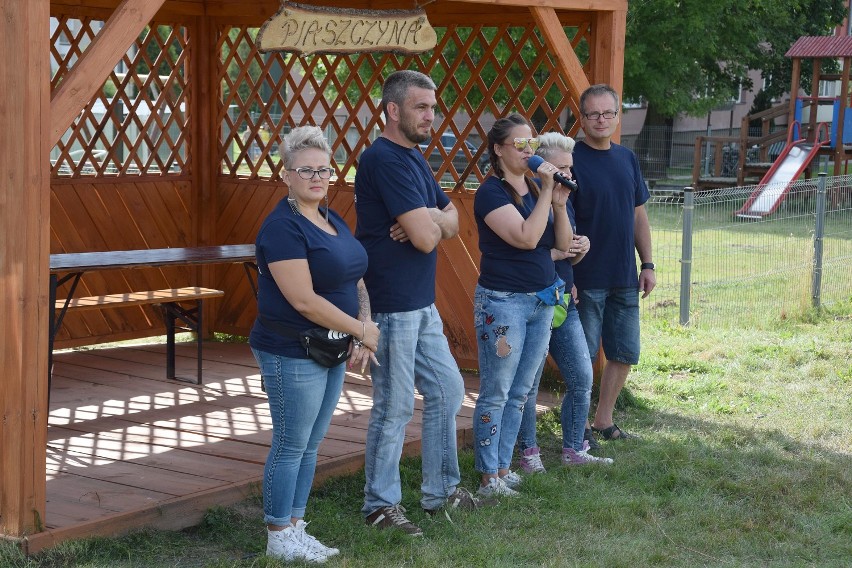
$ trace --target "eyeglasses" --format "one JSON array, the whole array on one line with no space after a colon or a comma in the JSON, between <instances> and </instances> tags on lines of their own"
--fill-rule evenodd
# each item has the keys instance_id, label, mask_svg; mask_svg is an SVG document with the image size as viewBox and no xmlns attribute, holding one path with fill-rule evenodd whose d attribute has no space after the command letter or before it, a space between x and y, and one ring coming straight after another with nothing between
<instances>
[{"instance_id":1,"label":"eyeglasses","mask_svg":"<svg viewBox=\"0 0 852 568\"><path fill-rule=\"evenodd\" d=\"M314 175L318 175L322 179L329 179L333 173L333 169L328 167L325 168L315 169L305 166L306 167L294 168L288 168L287 171L293 171L297 173L299 177L305 180L309 180L313 179Z\"/></svg>"},{"instance_id":2,"label":"eyeglasses","mask_svg":"<svg viewBox=\"0 0 852 568\"><path fill-rule=\"evenodd\" d=\"M528 146L533 153L539 148L541 143L538 138L514 138L511 143L517 150L522 151Z\"/></svg>"},{"instance_id":3,"label":"eyeglasses","mask_svg":"<svg viewBox=\"0 0 852 568\"><path fill-rule=\"evenodd\" d=\"M598 112L584 113L583 116L587 119L593 121L597 121L602 117L607 120L612 119L616 117L619 111L605 111L603 112Z\"/></svg>"}]
</instances>

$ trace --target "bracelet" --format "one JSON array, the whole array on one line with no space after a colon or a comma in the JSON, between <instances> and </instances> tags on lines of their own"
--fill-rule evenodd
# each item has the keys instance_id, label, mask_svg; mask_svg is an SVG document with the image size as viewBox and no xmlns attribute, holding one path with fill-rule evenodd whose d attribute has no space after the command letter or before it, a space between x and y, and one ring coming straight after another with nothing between
<instances>
[{"instance_id":1,"label":"bracelet","mask_svg":"<svg viewBox=\"0 0 852 568\"><path fill-rule=\"evenodd\" d=\"M359 339L353 335L352 338L354 347L359 348L363 347L363 340L365 336L366 332L366 324L362 319L362 334L361 339Z\"/></svg>"}]
</instances>

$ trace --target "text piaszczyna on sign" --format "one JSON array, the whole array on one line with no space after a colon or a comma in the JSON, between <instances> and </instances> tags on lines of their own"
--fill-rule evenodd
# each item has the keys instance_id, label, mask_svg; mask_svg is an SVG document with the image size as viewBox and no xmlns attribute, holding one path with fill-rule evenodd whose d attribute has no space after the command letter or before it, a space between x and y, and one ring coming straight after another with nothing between
<instances>
[{"instance_id":1,"label":"text piaszczyna on sign","mask_svg":"<svg viewBox=\"0 0 852 568\"><path fill-rule=\"evenodd\" d=\"M282 51L304 54L324 53L339 54L369 52L384 52L419 53L433 49L437 42L437 35L428 20L424 10L363 10L305 5L283 1L279 11L262 26L256 39L260 52Z\"/></svg>"}]
</instances>

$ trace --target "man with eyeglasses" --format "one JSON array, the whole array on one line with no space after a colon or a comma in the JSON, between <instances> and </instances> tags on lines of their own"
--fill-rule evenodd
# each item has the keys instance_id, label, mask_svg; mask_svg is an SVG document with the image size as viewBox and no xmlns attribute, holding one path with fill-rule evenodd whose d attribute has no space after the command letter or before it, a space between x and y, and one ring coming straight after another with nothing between
<instances>
[{"instance_id":1,"label":"man with eyeglasses","mask_svg":"<svg viewBox=\"0 0 852 568\"><path fill-rule=\"evenodd\" d=\"M458 212L437 182L418 145L431 137L436 104L436 85L427 75L406 69L388 75L383 85L382 103L385 119L384 131L360 157L355 183L357 221L356 236L367 250L369 262L364 279L371 299L372 319L380 326L381 338L376 354L379 365L372 364L373 403L367 435L365 455L365 497L362 512L368 525L381 529L397 528L412 536L422 536L422 530L407 519L400 503L402 497L399 466L407 425L413 415L416 388L423 397L421 507L432 515L443 507L474 509L478 502L461 486L456 443L456 418L464 396L463 381L443 331L443 324L434 303L438 244L458 233Z\"/></svg>"},{"instance_id":2,"label":"man with eyeglasses","mask_svg":"<svg viewBox=\"0 0 852 568\"><path fill-rule=\"evenodd\" d=\"M652 252L650 226L644 204L650 196L636 157L632 150L611 141L619 122L619 96L611 86L599 83L582 92L579 103L585 139L576 144L574 152L574 175L582 191L572 193L571 197L575 212L578 233L587 236L594 245L574 270L579 302L577 306L591 357L596 358L599 346L603 346L606 361L601 378L598 404L587 436L593 448L596 444L592 431L607 441L635 437L617 426L613 417L614 406L632 366L638 363L640 350L639 309L639 291L645 299L656 285ZM642 263L637 276L636 253Z\"/></svg>"}]
</instances>

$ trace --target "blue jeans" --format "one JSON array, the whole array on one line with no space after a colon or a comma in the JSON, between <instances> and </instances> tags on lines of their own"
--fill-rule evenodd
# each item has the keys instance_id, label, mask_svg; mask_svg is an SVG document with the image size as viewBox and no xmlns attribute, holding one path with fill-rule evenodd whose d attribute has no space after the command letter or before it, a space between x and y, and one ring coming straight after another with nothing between
<instances>
[{"instance_id":1,"label":"blue jeans","mask_svg":"<svg viewBox=\"0 0 852 568\"><path fill-rule=\"evenodd\" d=\"M566 392L562 401L560 418L563 438L563 448L572 448L577 451L582 450L586 420L588 416L593 378L592 364L583 330L576 307L569 297L566 307L567 316L563 324L552 331L549 347L552 355L566 384ZM531 447L537 447L536 428L536 402L541 374L540 371L528 396L518 437L518 444L521 451Z\"/></svg>"},{"instance_id":2,"label":"blue jeans","mask_svg":"<svg viewBox=\"0 0 852 568\"><path fill-rule=\"evenodd\" d=\"M273 426L272 444L265 464L263 485L264 523L282 526L290 525L291 517L303 518L314 477L318 448L327 431L340 396L345 374L345 363L330 369L322 366L310 359L290 358L252 349L259 366L268 398Z\"/></svg>"},{"instance_id":3,"label":"blue jeans","mask_svg":"<svg viewBox=\"0 0 852 568\"><path fill-rule=\"evenodd\" d=\"M367 435L365 455L365 497L362 512L365 516L380 508L399 504L402 497L399 464L405 439L405 429L413 415L416 388L423 398L422 435L421 449L422 461L421 507L432 510L440 507L455 490L460 481L457 449L456 416L461 407L464 395L463 381L443 331L443 323L434 304L424 308L407 312L371 314L381 332L376 356L380 366L372 365L373 403Z\"/></svg>"},{"instance_id":4,"label":"blue jeans","mask_svg":"<svg viewBox=\"0 0 852 568\"><path fill-rule=\"evenodd\" d=\"M577 307L591 358L597 355L598 347L602 344L607 360L632 365L638 364L640 352L640 333L639 292L637 287L578 290L579 303Z\"/></svg>"},{"instance_id":5,"label":"blue jeans","mask_svg":"<svg viewBox=\"0 0 852 568\"><path fill-rule=\"evenodd\" d=\"M545 304L532 294L492 291L477 285L474 306L474 322L478 338L480 390L473 417L475 468L483 474L495 474L500 469L509 469L527 396L546 357L554 308Z\"/></svg>"}]
</instances>

